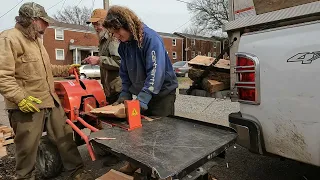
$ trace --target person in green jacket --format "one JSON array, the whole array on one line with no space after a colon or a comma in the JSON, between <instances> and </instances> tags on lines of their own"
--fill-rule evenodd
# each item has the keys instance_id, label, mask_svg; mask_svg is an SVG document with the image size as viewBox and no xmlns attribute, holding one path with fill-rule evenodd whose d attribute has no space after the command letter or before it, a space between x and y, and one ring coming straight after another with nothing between
<instances>
[{"instance_id":1,"label":"person in green jacket","mask_svg":"<svg viewBox=\"0 0 320 180\"><path fill-rule=\"evenodd\" d=\"M104 92L107 98L107 102L110 104L114 103L118 98L121 91L122 82L119 76L120 57L118 51L119 42L115 39L113 37L109 37L109 35L107 31L102 25L107 14L107 11L104 9L95 9L92 14L91 18L87 22L88 24L92 23L93 26L97 33L99 40L99 56L89 56L83 61L92 65L100 65L101 80L101 84L103 85Z\"/></svg>"}]
</instances>

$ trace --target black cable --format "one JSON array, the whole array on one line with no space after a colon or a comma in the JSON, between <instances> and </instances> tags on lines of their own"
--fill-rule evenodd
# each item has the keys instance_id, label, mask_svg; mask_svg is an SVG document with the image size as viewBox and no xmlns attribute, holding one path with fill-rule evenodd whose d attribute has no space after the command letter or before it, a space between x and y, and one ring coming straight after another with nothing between
<instances>
[{"instance_id":1,"label":"black cable","mask_svg":"<svg viewBox=\"0 0 320 180\"><path fill-rule=\"evenodd\" d=\"M60 10L61 12L63 8L66 1L67 0L64 0L64 1Z\"/></svg>"},{"instance_id":2,"label":"black cable","mask_svg":"<svg viewBox=\"0 0 320 180\"><path fill-rule=\"evenodd\" d=\"M83 0L80 0L76 7L78 7Z\"/></svg>"},{"instance_id":3,"label":"black cable","mask_svg":"<svg viewBox=\"0 0 320 180\"><path fill-rule=\"evenodd\" d=\"M63 1L65 0L62 0L60 1L54 5L47 9L47 11L51 9L59 4Z\"/></svg>"},{"instance_id":4,"label":"black cable","mask_svg":"<svg viewBox=\"0 0 320 180\"><path fill-rule=\"evenodd\" d=\"M20 4L20 3L24 1L25 0L21 0L21 1L17 3L17 4L4 14L0 16L0 19L10 12Z\"/></svg>"}]
</instances>

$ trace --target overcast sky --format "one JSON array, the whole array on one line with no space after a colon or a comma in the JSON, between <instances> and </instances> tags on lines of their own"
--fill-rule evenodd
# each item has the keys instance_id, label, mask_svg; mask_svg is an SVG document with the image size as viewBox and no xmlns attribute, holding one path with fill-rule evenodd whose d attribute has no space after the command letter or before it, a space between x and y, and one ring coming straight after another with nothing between
<instances>
[{"instance_id":1,"label":"overcast sky","mask_svg":"<svg viewBox=\"0 0 320 180\"><path fill-rule=\"evenodd\" d=\"M110 0L110 5L121 5L126 6L133 10L147 25L157 31L170 33L180 31L180 32L187 27L190 26L190 20L192 16L188 11L185 3L182 3L175 0ZM3 15L12 8L22 0L2 0L1 1L3 3L5 1L5 5L3 4L0 8L0 31L10 28L14 26L14 17L18 14L18 10L21 5L25 2L32 2L28 0L23 0L20 4L7 14ZM85 6L91 8L94 1L94 8L103 8L103 0L66 0L64 6L71 6L79 4L79 8ZM42 5L46 10L62 0L34 0L32 1ZM51 16L61 9L63 5L64 0L59 4L47 11ZM191 0L184 0L188 2L191 2Z\"/></svg>"}]
</instances>

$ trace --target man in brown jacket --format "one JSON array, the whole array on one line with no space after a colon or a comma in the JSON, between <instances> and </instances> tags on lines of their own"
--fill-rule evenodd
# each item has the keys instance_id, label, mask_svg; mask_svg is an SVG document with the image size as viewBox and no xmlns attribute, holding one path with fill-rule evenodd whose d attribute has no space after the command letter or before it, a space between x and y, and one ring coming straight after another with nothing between
<instances>
[{"instance_id":1,"label":"man in brown jacket","mask_svg":"<svg viewBox=\"0 0 320 180\"><path fill-rule=\"evenodd\" d=\"M39 37L43 34L45 30L52 21L45 11L43 7L33 2L29 2L22 5L19 10L19 16L16 17L16 24L15 28L1 32L0 37L0 93L4 96L7 110L8 108L10 123L15 133L16 157L16 179L35 179L34 173L37 151L40 139L44 128L46 129L49 139L57 146L59 152L65 169L70 172L72 179L94 179L83 168L83 163L76 145L74 141L71 127L66 124L65 120L67 119L58 97L54 89L54 81L53 76L68 76L78 65L62 66L51 65L49 57Z\"/></svg>"},{"instance_id":2,"label":"man in brown jacket","mask_svg":"<svg viewBox=\"0 0 320 180\"><path fill-rule=\"evenodd\" d=\"M104 9L95 9L92 14L91 18L87 22L88 24L92 23L93 26L97 33L99 40L99 56L90 56L83 60L92 65L100 65L101 82L103 86L105 94L107 98L107 102L110 104L114 103L118 98L121 91L121 85L122 87L121 79L119 76L120 57L118 53L118 48L119 44L118 40L114 39L113 37L109 37L109 35L105 28L102 25L107 14L107 11Z\"/></svg>"}]
</instances>

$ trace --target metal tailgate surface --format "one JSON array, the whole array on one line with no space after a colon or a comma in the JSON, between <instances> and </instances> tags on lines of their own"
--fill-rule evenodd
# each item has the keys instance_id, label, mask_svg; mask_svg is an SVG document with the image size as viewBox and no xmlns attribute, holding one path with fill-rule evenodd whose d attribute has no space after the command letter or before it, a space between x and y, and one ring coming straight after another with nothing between
<instances>
[{"instance_id":1,"label":"metal tailgate surface","mask_svg":"<svg viewBox=\"0 0 320 180\"><path fill-rule=\"evenodd\" d=\"M91 134L89 138L100 137L112 137L117 139L115 140L93 140L103 145L115 152L124 155L141 163L151 168L158 173L160 178L166 178L177 174L203 158L206 158L217 150L227 148L236 139L237 135L232 129L212 124L175 117L166 117L150 122L143 122L142 128L136 129L130 132L124 130L116 127L104 129Z\"/></svg>"}]
</instances>

